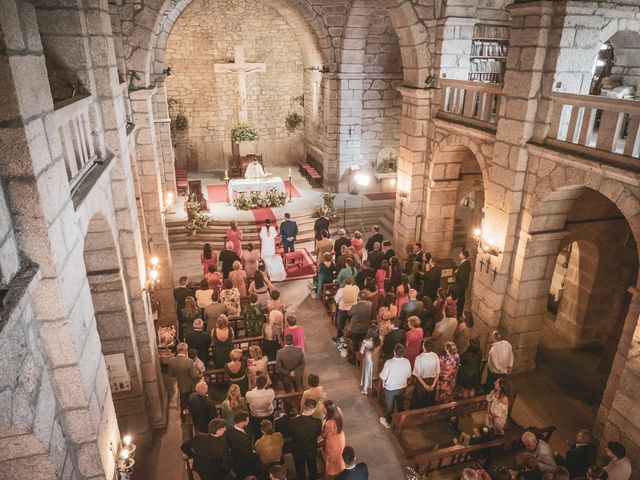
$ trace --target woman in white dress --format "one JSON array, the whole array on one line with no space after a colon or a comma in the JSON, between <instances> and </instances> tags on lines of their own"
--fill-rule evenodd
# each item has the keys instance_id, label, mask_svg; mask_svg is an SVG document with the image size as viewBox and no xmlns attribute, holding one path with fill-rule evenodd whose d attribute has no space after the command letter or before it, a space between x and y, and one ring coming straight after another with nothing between
<instances>
[{"instance_id":1,"label":"woman in white dress","mask_svg":"<svg viewBox=\"0 0 640 480\"><path fill-rule=\"evenodd\" d=\"M272 226L270 219L267 219L260 231L261 247L261 256L271 280L276 281L283 281L286 277L286 272L281 257L276 254L276 246L275 246L277 234L276 228Z\"/></svg>"},{"instance_id":2,"label":"woman in white dress","mask_svg":"<svg viewBox=\"0 0 640 480\"><path fill-rule=\"evenodd\" d=\"M366 396L368 392L373 386L373 380L377 372L377 357L379 354L381 343L378 328L376 325L371 325L363 342L362 341L360 352L363 356L361 366L361 393Z\"/></svg>"}]
</instances>

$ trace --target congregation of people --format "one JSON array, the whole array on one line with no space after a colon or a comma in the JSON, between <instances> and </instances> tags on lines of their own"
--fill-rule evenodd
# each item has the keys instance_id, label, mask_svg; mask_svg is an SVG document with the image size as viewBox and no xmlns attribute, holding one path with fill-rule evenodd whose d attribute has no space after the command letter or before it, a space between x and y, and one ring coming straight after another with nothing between
<instances>
[{"instance_id":1,"label":"congregation of people","mask_svg":"<svg viewBox=\"0 0 640 480\"><path fill-rule=\"evenodd\" d=\"M368 466L355 462L355 452L346 442L341 409L329 398L316 374L306 372L304 321L288 310L279 290L273 284L260 252L252 244L242 245L242 231L234 224L227 234L225 248L217 254L207 243L200 256L204 276L193 283L184 275L174 290L178 321L176 357L169 363L169 374L177 378L181 412L191 419L196 434L182 445L182 452L193 461L193 469L203 479L285 479L284 453L292 454L297 480L316 479L321 469L327 479L367 479ZM509 379L514 363L513 348L498 330L492 331L484 354L472 313L464 308L471 273L470 252L461 249L453 280L445 291L442 287L442 269L435 258L416 242L403 262L375 225L366 243L360 231L350 237L341 228L332 241L327 218L321 217L315 224L317 267L315 291L318 300L335 302L335 343L346 351L347 360L360 366L360 393L368 397L374 390L384 402L384 413L378 420L385 429L391 428L394 412L417 409L486 395L487 409L483 428L463 432L459 441L468 444L486 436L486 431L497 437L506 433L514 397ZM603 468L596 468L596 449L590 433L583 429L564 456L554 455L547 443L529 430L521 437L528 453L522 464L506 470L505 476L527 480L575 478L629 480L631 468L622 445L612 441L606 450L612 461ZM229 386L219 409L210 398L206 372L222 369ZM277 392L303 392L295 408L276 413L274 408ZM243 321L242 339L257 339L246 351L233 346L240 334L231 324L240 316ZM294 251L297 227L286 226L285 240L287 251ZM462 477L471 480L482 477L482 472L466 468ZM275 242L274 233L266 231L267 242ZM502 478L497 470L492 478Z\"/></svg>"}]
</instances>

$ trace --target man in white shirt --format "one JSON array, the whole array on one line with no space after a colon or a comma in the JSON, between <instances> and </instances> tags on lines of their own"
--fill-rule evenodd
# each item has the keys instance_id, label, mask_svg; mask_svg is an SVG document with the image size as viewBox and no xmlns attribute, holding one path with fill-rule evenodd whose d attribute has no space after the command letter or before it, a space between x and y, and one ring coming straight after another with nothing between
<instances>
[{"instance_id":1,"label":"man in white shirt","mask_svg":"<svg viewBox=\"0 0 640 480\"><path fill-rule=\"evenodd\" d=\"M245 174L245 179L261 179L266 176L263 168L255 157L254 157L253 161L248 165Z\"/></svg>"},{"instance_id":2,"label":"man in white shirt","mask_svg":"<svg viewBox=\"0 0 640 480\"><path fill-rule=\"evenodd\" d=\"M538 469L544 474L547 473L553 473L558 469L550 446L543 439L538 439L534 433L528 431L522 434L522 441L526 449L536 457Z\"/></svg>"},{"instance_id":3,"label":"man in white shirt","mask_svg":"<svg viewBox=\"0 0 640 480\"><path fill-rule=\"evenodd\" d=\"M386 429L391 428L392 415L395 402L398 412L404 411L404 395L408 380L412 373L410 361L403 357L405 349L402 344L397 344L394 348L394 357L386 361L382 371L379 376L382 382L384 399L387 411L386 417L380 417L379 421Z\"/></svg>"},{"instance_id":4,"label":"man in white shirt","mask_svg":"<svg viewBox=\"0 0 640 480\"><path fill-rule=\"evenodd\" d=\"M457 319L453 314L452 307L448 305L445 308L445 317L436 324L432 335L432 339L434 343L434 352L439 355L443 355L446 342L452 341L458 325Z\"/></svg>"},{"instance_id":5,"label":"man in white shirt","mask_svg":"<svg viewBox=\"0 0 640 480\"><path fill-rule=\"evenodd\" d=\"M629 459L626 455L626 448L621 443L612 441L608 443L605 451L607 455L612 460L603 469L608 473L608 480L629 480L632 472L631 464Z\"/></svg>"},{"instance_id":6,"label":"man in white shirt","mask_svg":"<svg viewBox=\"0 0 640 480\"><path fill-rule=\"evenodd\" d=\"M345 286L336 293L336 298L338 303L337 310L337 334L333 341L335 341L342 336L342 332L348 319L348 315L349 311L353 305L357 304L360 289L354 284L354 280L352 276L347 276L345 280Z\"/></svg>"},{"instance_id":7,"label":"man in white shirt","mask_svg":"<svg viewBox=\"0 0 640 480\"><path fill-rule=\"evenodd\" d=\"M251 427L256 439L260 438L262 434L260 426L261 421L267 419L273 421L273 413L274 409L273 404L275 393L273 389L266 389L267 379L266 375L259 375L256 380L256 387L246 393L246 399L249 406L251 417Z\"/></svg>"},{"instance_id":8,"label":"man in white shirt","mask_svg":"<svg viewBox=\"0 0 640 480\"><path fill-rule=\"evenodd\" d=\"M413 370L413 376L417 378L414 384L415 388L410 403L410 409L424 408L435 404L435 398L437 381L440 371L440 361L438 355L433 352L433 342L428 339L424 339L422 345L422 353L416 357Z\"/></svg>"},{"instance_id":9,"label":"man in white shirt","mask_svg":"<svg viewBox=\"0 0 640 480\"><path fill-rule=\"evenodd\" d=\"M484 387L485 391L490 391L494 388L494 384L497 379L511 374L514 362L514 358L511 344L506 340L503 339L501 333L497 330L492 332L492 337L493 344L488 353L487 370L487 379Z\"/></svg>"}]
</instances>

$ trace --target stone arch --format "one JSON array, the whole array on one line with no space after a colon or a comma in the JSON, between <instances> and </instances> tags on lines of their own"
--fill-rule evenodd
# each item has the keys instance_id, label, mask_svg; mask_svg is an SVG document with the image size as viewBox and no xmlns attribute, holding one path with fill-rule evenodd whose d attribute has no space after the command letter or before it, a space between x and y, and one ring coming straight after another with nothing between
<instances>
[{"instance_id":1,"label":"stone arch","mask_svg":"<svg viewBox=\"0 0 640 480\"><path fill-rule=\"evenodd\" d=\"M130 300L127 294L120 255L114 233L114 227L110 224L106 215L98 211L93 214L84 231L83 255L102 355L109 371L109 360L124 360L128 377L116 382L110 376L111 392L119 428L122 432L133 434L139 438L149 433L150 428L146 410L142 372L135 331L133 325Z\"/></svg>"},{"instance_id":2,"label":"stone arch","mask_svg":"<svg viewBox=\"0 0 640 480\"><path fill-rule=\"evenodd\" d=\"M292 2L288 0L265 0L265 3L281 15L296 34L301 50L305 68L327 64L335 63L335 55L329 33L320 16L305 2ZM148 56L144 70L152 78L161 75L165 66L165 49L172 29L180 16L194 0L180 0L176 2L170 0L166 0L156 20L153 32L149 39ZM138 71L142 66L135 66Z\"/></svg>"}]
</instances>

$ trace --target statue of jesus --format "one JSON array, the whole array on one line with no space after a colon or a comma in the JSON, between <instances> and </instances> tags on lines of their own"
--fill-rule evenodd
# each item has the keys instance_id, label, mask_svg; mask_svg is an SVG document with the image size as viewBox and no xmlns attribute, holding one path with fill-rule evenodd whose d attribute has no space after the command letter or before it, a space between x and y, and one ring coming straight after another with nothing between
<instances>
[{"instance_id":1,"label":"statue of jesus","mask_svg":"<svg viewBox=\"0 0 640 480\"><path fill-rule=\"evenodd\" d=\"M248 165L245 174L245 179L262 179L267 176L263 168L255 157L252 162Z\"/></svg>"}]
</instances>

